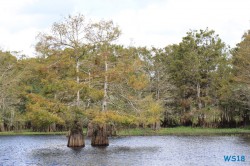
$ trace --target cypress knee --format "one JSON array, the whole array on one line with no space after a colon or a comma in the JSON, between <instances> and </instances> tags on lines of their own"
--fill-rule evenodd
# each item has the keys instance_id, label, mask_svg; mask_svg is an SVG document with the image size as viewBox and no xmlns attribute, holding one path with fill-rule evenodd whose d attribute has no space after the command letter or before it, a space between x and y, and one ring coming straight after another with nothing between
<instances>
[{"instance_id":1,"label":"cypress knee","mask_svg":"<svg viewBox=\"0 0 250 166\"><path fill-rule=\"evenodd\" d=\"M69 137L68 138L68 142L67 146L70 147L84 147L85 145L83 132L82 127L80 123L81 122L75 121L74 122L74 123L70 131Z\"/></svg>"},{"instance_id":2,"label":"cypress knee","mask_svg":"<svg viewBox=\"0 0 250 166\"><path fill-rule=\"evenodd\" d=\"M107 126L105 125L95 125L93 131L91 142L91 145L94 146L108 146L109 144L109 142L107 132Z\"/></svg>"}]
</instances>

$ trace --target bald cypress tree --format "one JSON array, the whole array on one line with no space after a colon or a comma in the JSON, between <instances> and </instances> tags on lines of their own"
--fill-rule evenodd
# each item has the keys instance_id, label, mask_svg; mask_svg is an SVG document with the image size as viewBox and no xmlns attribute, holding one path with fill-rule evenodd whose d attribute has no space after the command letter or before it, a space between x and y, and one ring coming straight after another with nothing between
<instances>
[{"instance_id":1,"label":"bald cypress tree","mask_svg":"<svg viewBox=\"0 0 250 166\"><path fill-rule=\"evenodd\" d=\"M168 51L167 60L167 66L171 83L176 86L177 92L176 90L177 95L176 99L177 107L182 118L180 120L182 124L190 124L194 123L203 127L210 117L209 113L212 107L218 106L215 99L216 81L215 76L217 75L221 65L223 65L223 61L226 61L226 49L225 45L214 31L206 29L198 31L194 30L189 32L178 45L174 45L170 47L171 51Z\"/></svg>"},{"instance_id":2,"label":"bald cypress tree","mask_svg":"<svg viewBox=\"0 0 250 166\"><path fill-rule=\"evenodd\" d=\"M236 104L234 105L235 110L237 110L238 114L236 115L239 119L240 122L242 120L245 126L250 123L250 31L247 31L242 37L242 41L236 45L238 46L233 50L233 61L234 79L233 77L234 82L234 86L232 89L232 101Z\"/></svg>"}]
</instances>

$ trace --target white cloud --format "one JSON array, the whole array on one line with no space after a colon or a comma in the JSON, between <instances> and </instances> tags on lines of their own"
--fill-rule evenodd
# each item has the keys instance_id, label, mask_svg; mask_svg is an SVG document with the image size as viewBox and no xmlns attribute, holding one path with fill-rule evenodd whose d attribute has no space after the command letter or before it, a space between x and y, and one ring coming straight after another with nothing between
<instances>
[{"instance_id":1,"label":"white cloud","mask_svg":"<svg viewBox=\"0 0 250 166\"><path fill-rule=\"evenodd\" d=\"M0 34L4 34L2 36L1 42L2 42L1 46L4 50L13 51L18 51L22 53L30 55L34 54L34 47L35 37L38 33L38 30L33 28L29 28L24 30L17 32L19 33L11 33L2 29L0 29Z\"/></svg>"},{"instance_id":2,"label":"white cloud","mask_svg":"<svg viewBox=\"0 0 250 166\"><path fill-rule=\"evenodd\" d=\"M18 12L26 5L24 4L29 4L33 2L33 0L22 0L24 1L16 0L2 0L4 1L0 1L0 47L4 49L4 50L17 51L22 51L26 53L31 53L31 42L32 44L34 38L34 34L32 28L32 16L26 15L19 15Z\"/></svg>"},{"instance_id":3,"label":"white cloud","mask_svg":"<svg viewBox=\"0 0 250 166\"><path fill-rule=\"evenodd\" d=\"M34 51L33 45L35 44L35 37L39 31L44 31L50 27L54 21L60 21L63 16L78 12L85 14L87 18L98 19L112 19L121 27L123 34L120 39L119 43L128 45L132 43L137 46L150 46L163 47L169 44L180 42L183 36L191 29L204 29L207 27L214 30L221 36L222 40L234 47L236 43L240 41L241 37L245 30L249 29L250 12L249 8L250 4L250 0L159 0L152 1L148 0L139 0L135 1L131 0L95 0L91 1L83 0L21 0L0 0L0 47L13 51L19 51L23 50L24 54L32 55Z\"/></svg>"},{"instance_id":4,"label":"white cloud","mask_svg":"<svg viewBox=\"0 0 250 166\"><path fill-rule=\"evenodd\" d=\"M187 31L191 29L204 29L207 27L216 31L226 43L235 46L236 43L240 41L240 38L244 31L250 26L248 21L250 13L248 9L250 5L250 1L242 0L235 1L233 0L219 0L221 1L213 0L208 1L202 0L191 0L187 1L175 0L170 0L168 1L164 1L164 3L152 4L141 10L128 10L120 12L117 16L114 17L115 21L120 25L123 31L124 35L122 38L123 42L128 41L127 37L133 38L136 45L151 45L163 47L169 44L175 43L180 41Z\"/></svg>"}]
</instances>

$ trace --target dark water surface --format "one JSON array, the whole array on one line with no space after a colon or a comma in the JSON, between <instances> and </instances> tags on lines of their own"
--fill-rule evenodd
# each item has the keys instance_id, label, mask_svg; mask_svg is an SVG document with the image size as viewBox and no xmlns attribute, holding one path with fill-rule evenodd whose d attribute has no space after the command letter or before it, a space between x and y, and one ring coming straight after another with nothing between
<instances>
[{"instance_id":1,"label":"dark water surface","mask_svg":"<svg viewBox=\"0 0 250 166\"><path fill-rule=\"evenodd\" d=\"M103 148L90 147L90 139L86 139L86 147L81 149L71 149L66 146L67 140L66 136L0 136L0 166L66 166L66 165L73 166L134 166L165 166L163 165L174 166L193 166L197 165L201 166L238 165L246 165L250 166L250 138L239 137L235 136L145 136L141 137L139 136L115 138L110 138L110 146ZM245 162L224 162L224 155L228 155L245 156Z\"/></svg>"}]
</instances>

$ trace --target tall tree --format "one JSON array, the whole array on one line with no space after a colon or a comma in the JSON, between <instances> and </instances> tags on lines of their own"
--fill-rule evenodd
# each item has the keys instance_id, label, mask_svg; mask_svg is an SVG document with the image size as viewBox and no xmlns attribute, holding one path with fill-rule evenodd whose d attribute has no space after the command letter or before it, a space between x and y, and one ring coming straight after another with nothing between
<instances>
[{"instance_id":1,"label":"tall tree","mask_svg":"<svg viewBox=\"0 0 250 166\"><path fill-rule=\"evenodd\" d=\"M152 51L152 55L154 55L152 63L153 69L152 81L152 91L155 96L156 101L160 101L165 104L164 116L162 122L162 126L173 125L174 125L173 119L175 119L174 116L176 116L175 112L175 108L173 108L174 100L176 96L176 92L177 90L173 82L171 82L168 70L168 56L170 52L171 54L172 47L170 46L168 47L163 48L165 49L159 49L153 48Z\"/></svg>"},{"instance_id":2,"label":"tall tree","mask_svg":"<svg viewBox=\"0 0 250 166\"><path fill-rule=\"evenodd\" d=\"M14 129L16 125L14 124L16 116L18 113L18 111L15 106L20 102L18 98L22 90L19 86L19 84L24 75L23 74L23 70L24 72L25 68L21 68L24 66L21 66L17 58L10 53L11 52L6 52L0 51L0 131L8 130L12 130Z\"/></svg>"},{"instance_id":3,"label":"tall tree","mask_svg":"<svg viewBox=\"0 0 250 166\"><path fill-rule=\"evenodd\" d=\"M42 56L47 57L53 55L57 51L68 49L73 51L70 51L70 57L75 60L75 67L76 77L75 79L77 84L80 84L80 76L79 78L81 59L85 56L86 46L87 48L86 39L86 30L87 24L86 24L84 16L80 14L74 16L69 15L69 16L59 23L54 23L51 29L51 33L49 34L40 33L38 36L38 42L36 45L36 50L42 54ZM74 128L71 129L71 133L69 137L68 146L84 146L84 140L81 125L79 120L75 118ZM80 87L76 93L76 97L75 106L80 110Z\"/></svg>"},{"instance_id":4,"label":"tall tree","mask_svg":"<svg viewBox=\"0 0 250 166\"><path fill-rule=\"evenodd\" d=\"M108 60L109 60L112 53L112 51L111 42L115 41L120 36L121 32L118 27L114 25L112 21L101 21L97 23L93 23L88 27L86 36L89 41L96 47L96 53L98 53L100 57L100 60L104 60L104 68L103 95L104 93L102 104L102 112L106 112L108 108L108 85L109 79L108 81L109 64ZM98 124L93 128L95 129L92 136L91 145L96 146L104 146L109 145L108 137L107 132L107 126L106 124L102 125Z\"/></svg>"},{"instance_id":5,"label":"tall tree","mask_svg":"<svg viewBox=\"0 0 250 166\"><path fill-rule=\"evenodd\" d=\"M238 115L240 115L239 118L243 120L245 126L246 125L250 123L250 94L250 30L243 35L242 40L233 51L233 63L234 75L234 79L235 85L234 83L233 93L232 97L236 107L236 111L238 108L239 112Z\"/></svg>"},{"instance_id":6,"label":"tall tree","mask_svg":"<svg viewBox=\"0 0 250 166\"><path fill-rule=\"evenodd\" d=\"M208 114L210 107L216 106L216 103L212 100L214 100L214 91L213 86L215 81L214 76L219 70L218 70L223 61L226 61L226 49L225 45L217 35L215 35L213 31L206 29L207 30L194 31L188 32L186 37L183 38L182 42L178 45L173 45L171 51L168 56L168 69L172 83L177 86L178 90L177 92L179 96L177 102L179 103L181 114L185 115L182 120L183 123L187 123L191 121L187 116L190 116L190 110L194 116L198 116L192 119L198 120L197 124L203 126L208 118Z\"/></svg>"}]
</instances>

